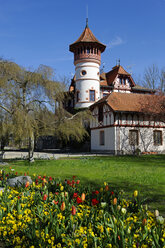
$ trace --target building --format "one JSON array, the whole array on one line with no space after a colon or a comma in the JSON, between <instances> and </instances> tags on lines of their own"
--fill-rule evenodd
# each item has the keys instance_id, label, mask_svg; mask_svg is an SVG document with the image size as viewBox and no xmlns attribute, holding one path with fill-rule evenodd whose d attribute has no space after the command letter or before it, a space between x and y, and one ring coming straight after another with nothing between
<instances>
[{"instance_id":1,"label":"building","mask_svg":"<svg viewBox=\"0 0 165 248\"><path fill-rule=\"evenodd\" d=\"M92 105L90 108L92 112L93 118L91 122L91 149L97 151L104 151L109 152L115 154L130 154L138 152L154 152L161 153L165 151L165 123L159 120L158 116L160 108L159 97L155 95L145 94L113 92L112 93L104 97L99 101ZM158 104L154 109L151 102Z\"/></svg>"},{"instance_id":2,"label":"building","mask_svg":"<svg viewBox=\"0 0 165 248\"><path fill-rule=\"evenodd\" d=\"M72 80L69 90L70 100L65 102L66 109L73 108L90 108L93 117L91 121L91 150L96 151L108 152L115 154L127 154L134 153L138 151L145 152L165 152L165 124L162 120L160 122L161 110L159 99L154 90L149 89L136 85L131 75L119 64L114 67L107 73L100 73L101 53L105 51L106 46L97 40L88 26L88 21L83 32L77 41L70 45L70 51L74 53L75 76Z\"/></svg>"}]
</instances>

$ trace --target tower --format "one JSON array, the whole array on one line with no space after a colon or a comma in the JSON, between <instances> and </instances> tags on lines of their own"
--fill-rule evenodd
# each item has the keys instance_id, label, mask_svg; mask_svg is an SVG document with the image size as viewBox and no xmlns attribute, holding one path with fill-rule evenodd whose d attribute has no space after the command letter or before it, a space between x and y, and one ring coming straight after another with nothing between
<instances>
[{"instance_id":1,"label":"tower","mask_svg":"<svg viewBox=\"0 0 165 248\"><path fill-rule=\"evenodd\" d=\"M88 19L87 19L85 28L79 39L70 45L69 50L74 53L75 76L75 93L74 97L75 101L75 107L78 108L86 108L88 107L100 98L100 83L99 79L100 71L101 57L101 53L105 50L106 46L98 41L93 34L88 26Z\"/></svg>"}]
</instances>

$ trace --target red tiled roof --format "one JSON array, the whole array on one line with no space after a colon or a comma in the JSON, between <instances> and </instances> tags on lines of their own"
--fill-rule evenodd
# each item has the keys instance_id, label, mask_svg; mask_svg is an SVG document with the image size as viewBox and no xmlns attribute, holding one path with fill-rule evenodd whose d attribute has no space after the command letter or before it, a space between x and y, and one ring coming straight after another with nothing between
<instances>
[{"instance_id":1,"label":"red tiled roof","mask_svg":"<svg viewBox=\"0 0 165 248\"><path fill-rule=\"evenodd\" d=\"M106 46L97 40L95 36L94 36L92 32L88 26L86 26L83 32L80 36L75 42L70 45L70 51L73 52L74 52L74 49L75 45L79 44L80 43L90 43L92 42L98 44L100 46L102 53L105 50Z\"/></svg>"},{"instance_id":2,"label":"red tiled roof","mask_svg":"<svg viewBox=\"0 0 165 248\"><path fill-rule=\"evenodd\" d=\"M159 114L162 112L161 107L162 105L160 100L160 96L156 95L138 94L132 93L128 93L112 92L112 93L105 97L101 99L97 102L90 106L92 110L97 104L103 103L107 103L110 106L113 111L128 112L141 112L139 113L146 112L155 114ZM165 98L164 96L163 100Z\"/></svg>"}]
</instances>

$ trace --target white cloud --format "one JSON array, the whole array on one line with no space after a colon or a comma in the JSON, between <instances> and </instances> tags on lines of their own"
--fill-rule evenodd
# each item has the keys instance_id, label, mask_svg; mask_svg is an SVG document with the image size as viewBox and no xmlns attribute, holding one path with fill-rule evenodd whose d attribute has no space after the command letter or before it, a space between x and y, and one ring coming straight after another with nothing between
<instances>
[{"instance_id":1,"label":"white cloud","mask_svg":"<svg viewBox=\"0 0 165 248\"><path fill-rule=\"evenodd\" d=\"M114 38L114 39L107 44L107 49L109 49L113 47L121 45L125 43L121 37L117 36Z\"/></svg>"}]
</instances>

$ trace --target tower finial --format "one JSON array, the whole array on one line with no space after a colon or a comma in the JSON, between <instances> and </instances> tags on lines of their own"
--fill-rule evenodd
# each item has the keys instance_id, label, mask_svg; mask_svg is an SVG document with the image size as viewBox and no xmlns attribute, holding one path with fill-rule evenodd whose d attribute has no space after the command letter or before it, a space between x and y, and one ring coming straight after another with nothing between
<instances>
[{"instance_id":1,"label":"tower finial","mask_svg":"<svg viewBox=\"0 0 165 248\"><path fill-rule=\"evenodd\" d=\"M88 27L88 4L86 7L86 27Z\"/></svg>"},{"instance_id":2,"label":"tower finial","mask_svg":"<svg viewBox=\"0 0 165 248\"><path fill-rule=\"evenodd\" d=\"M88 29L88 18L86 18L86 26Z\"/></svg>"},{"instance_id":3,"label":"tower finial","mask_svg":"<svg viewBox=\"0 0 165 248\"><path fill-rule=\"evenodd\" d=\"M116 60L116 65L119 66L120 66L120 59Z\"/></svg>"}]
</instances>

